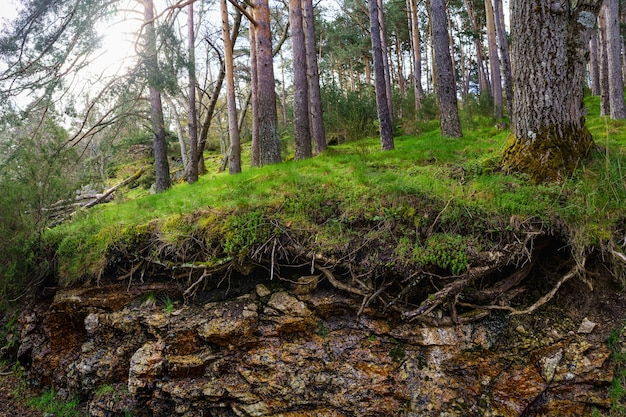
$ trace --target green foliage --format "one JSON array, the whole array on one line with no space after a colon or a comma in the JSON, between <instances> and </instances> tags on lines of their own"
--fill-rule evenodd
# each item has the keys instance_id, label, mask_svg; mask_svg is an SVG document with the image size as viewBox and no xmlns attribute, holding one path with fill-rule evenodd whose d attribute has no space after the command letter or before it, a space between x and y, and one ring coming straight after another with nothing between
<instances>
[{"instance_id":1,"label":"green foliage","mask_svg":"<svg viewBox=\"0 0 626 417\"><path fill-rule=\"evenodd\" d=\"M324 121L326 129L330 136L336 135L343 138L348 141L352 141L376 134L378 121L377 116L377 110L373 88L363 88L362 91L354 92L344 92L333 86L324 86L321 91L322 95L322 101L325 107L324 112Z\"/></svg>"},{"instance_id":2,"label":"green foliage","mask_svg":"<svg viewBox=\"0 0 626 417\"><path fill-rule=\"evenodd\" d=\"M22 124L0 126L2 154L0 158L0 187L2 194L0 201L0 281L0 298L2 302L18 296L30 279L36 279L46 272L46 262L38 258L40 237L49 225L53 211L49 209L55 202L68 198L78 186L80 180L74 174L76 155L75 149L67 148L68 135L55 120L45 117L42 123L32 126L37 120L26 121Z\"/></svg>"},{"instance_id":3,"label":"green foliage","mask_svg":"<svg viewBox=\"0 0 626 417\"><path fill-rule=\"evenodd\" d=\"M247 251L252 245L264 243L270 239L273 231L273 227L266 217L262 210L253 210L251 211L238 213L228 218L226 228L226 233L224 237L223 249L226 254L232 256L238 256Z\"/></svg>"},{"instance_id":4,"label":"green foliage","mask_svg":"<svg viewBox=\"0 0 626 417\"><path fill-rule=\"evenodd\" d=\"M466 237L460 235L438 234L433 234L426 242L424 247L416 247L414 251L414 257L417 262L422 265L431 265L451 272L456 275L463 273L467 268L469 262L469 258L467 252L467 245L465 242Z\"/></svg>"},{"instance_id":5,"label":"green foliage","mask_svg":"<svg viewBox=\"0 0 626 417\"><path fill-rule=\"evenodd\" d=\"M68 400L64 400L59 398L55 390L52 388L43 393L40 397L35 397L27 400L27 404L45 413L49 413L59 417L82 417L87 415L79 409L79 399L75 397Z\"/></svg>"},{"instance_id":6,"label":"green foliage","mask_svg":"<svg viewBox=\"0 0 626 417\"><path fill-rule=\"evenodd\" d=\"M475 129L467 129L463 138L453 140L440 137L437 123L418 136L399 136L395 138L396 150L381 153L378 138L362 139L332 147L315 158L252 169L244 167L244 173L234 176L219 172L206 175L193 185L180 184L162 195L148 195L147 191L135 190L112 203L91 209L68 223L44 234L43 246L50 253L56 253L59 276L67 283L97 277L116 253L128 253L135 247L145 247L148 239L154 239L171 253L200 238L215 257L205 261L212 266L224 258L245 256L251 247L265 243L285 230L311 237L308 243L314 251L331 255L345 256L347 250L365 239L372 244L387 244L385 253L396 258L382 261L406 266L405 260L462 274L467 265L470 251L460 248L478 245L472 235L482 238L518 230L527 222L539 222L547 227L564 220L578 231L570 237L578 242L577 247L604 247L610 240L617 249L625 236L615 232L623 218L623 202L626 196L623 174L626 163L626 126L624 122L606 121L595 116L593 107L588 123L603 151L592 154L592 159L562 184L537 185L518 175L504 175L497 162L508 132L496 128L491 120L477 120ZM461 242L458 236L468 236L469 241Z\"/></svg>"}]
</instances>

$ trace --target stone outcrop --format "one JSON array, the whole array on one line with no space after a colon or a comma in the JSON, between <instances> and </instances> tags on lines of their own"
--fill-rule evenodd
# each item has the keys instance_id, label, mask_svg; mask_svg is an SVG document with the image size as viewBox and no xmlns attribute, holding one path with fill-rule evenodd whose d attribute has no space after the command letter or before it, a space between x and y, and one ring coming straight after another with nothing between
<instances>
[{"instance_id":1,"label":"stone outcrop","mask_svg":"<svg viewBox=\"0 0 626 417\"><path fill-rule=\"evenodd\" d=\"M399 313L382 313L370 307L357 317L361 302L328 288L293 291L267 284L236 298L215 302L166 305L157 294L173 290L166 284L104 286L87 289L62 290L25 311L20 318L21 343L18 357L25 366L28 378L67 394L78 394L89 403L90 416L122 416L129 410L136 416L279 416L290 417L323 416L584 416L611 408L609 396L615 366L604 338L615 326L617 317L604 317L599 304L572 313L557 305L547 306L529 317L495 314L475 324L435 328L399 320ZM582 312L596 315L583 319Z\"/></svg>"}]
</instances>

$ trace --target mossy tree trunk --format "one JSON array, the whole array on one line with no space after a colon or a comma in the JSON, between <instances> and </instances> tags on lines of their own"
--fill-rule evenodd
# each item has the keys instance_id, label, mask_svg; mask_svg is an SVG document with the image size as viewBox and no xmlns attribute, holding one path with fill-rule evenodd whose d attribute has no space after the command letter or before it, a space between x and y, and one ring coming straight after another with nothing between
<instances>
[{"instance_id":1,"label":"mossy tree trunk","mask_svg":"<svg viewBox=\"0 0 626 417\"><path fill-rule=\"evenodd\" d=\"M555 2L551 0L526 0L512 2L511 23L514 98L511 131L503 155L503 165L506 170L526 173L536 182L559 181L567 177L588 153L593 143L591 135L585 126L583 95L584 78L587 59L588 28L595 25L596 17L601 4L600 0L580 0L574 9L570 9L569 2Z\"/></svg>"}]
</instances>

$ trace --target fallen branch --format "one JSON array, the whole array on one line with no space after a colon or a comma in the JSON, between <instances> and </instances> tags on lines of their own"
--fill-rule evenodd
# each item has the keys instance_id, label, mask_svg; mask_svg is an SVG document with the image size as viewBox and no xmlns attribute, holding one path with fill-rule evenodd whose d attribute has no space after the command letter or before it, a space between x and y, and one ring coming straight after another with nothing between
<instances>
[{"instance_id":1,"label":"fallen branch","mask_svg":"<svg viewBox=\"0 0 626 417\"><path fill-rule=\"evenodd\" d=\"M90 208L100 203L109 197L109 196L120 188L128 184L142 176L145 171L145 167L141 167L137 172L130 177L99 195L97 198L84 205L83 208Z\"/></svg>"}]
</instances>

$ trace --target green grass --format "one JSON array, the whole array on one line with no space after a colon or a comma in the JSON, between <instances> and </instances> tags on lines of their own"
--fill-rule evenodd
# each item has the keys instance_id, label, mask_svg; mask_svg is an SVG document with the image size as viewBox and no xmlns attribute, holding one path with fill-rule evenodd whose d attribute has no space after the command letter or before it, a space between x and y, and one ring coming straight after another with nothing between
<instances>
[{"instance_id":1,"label":"green grass","mask_svg":"<svg viewBox=\"0 0 626 417\"><path fill-rule=\"evenodd\" d=\"M431 129L416 136L395 137L396 150L382 152L377 138L368 138L331 148L319 156L303 161L291 161L255 169L245 167L242 174L208 173L193 185L179 184L164 193L157 195L134 191L112 203L95 207L78 215L72 222L50 230L44 238L47 245L57 252L58 271L62 284L70 285L84 278L98 278L111 260L110 254L156 239L164 245L182 245L193 236L222 241L225 250L215 258L247 253L247 248L268 239L286 225L293 230L317 235L314 249L331 251L346 244L358 234L353 226L360 221L374 224L381 220L413 222L417 228L436 218L440 232L464 235L480 235L509 225L509 219L533 219L550 227L561 220L576 229L576 237L583 247L601 246L611 240L617 224L624 218L623 203L626 199L624 172L626 168L626 122L610 121L597 115L598 98L590 98L587 124L598 146L587 163L563 184L535 185L518 175L506 175L498 170L499 157L508 132L498 130L490 119L476 119L460 139L441 138L435 124L424 124ZM461 270L461 263L454 263L456 269Z\"/></svg>"},{"instance_id":2,"label":"green grass","mask_svg":"<svg viewBox=\"0 0 626 417\"><path fill-rule=\"evenodd\" d=\"M82 417L86 415L79 410L79 401L76 397L65 401L58 398L55 390L51 388L38 397L34 397L28 400L26 404L47 414L51 414L58 417Z\"/></svg>"}]
</instances>

